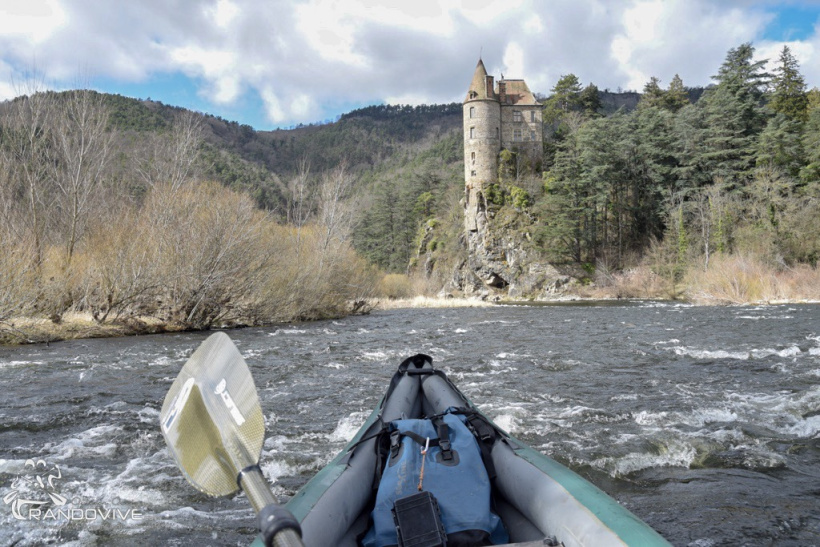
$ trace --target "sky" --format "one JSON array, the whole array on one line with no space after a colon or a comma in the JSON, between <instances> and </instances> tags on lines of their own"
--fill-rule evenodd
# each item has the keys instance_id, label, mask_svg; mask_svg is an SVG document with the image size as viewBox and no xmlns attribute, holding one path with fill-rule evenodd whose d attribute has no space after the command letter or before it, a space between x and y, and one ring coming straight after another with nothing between
<instances>
[{"instance_id":1,"label":"sky","mask_svg":"<svg viewBox=\"0 0 820 547\"><path fill-rule=\"evenodd\" d=\"M24 93L35 80L47 88L59 90L83 87L185 107L264 130L331 120L348 111L373 104L422 104L462 102L479 57L495 77L524 78L532 91L547 95L562 75L575 74L583 84L593 83L601 89L640 91L652 75L665 87L677 73L687 86L708 86L730 49L752 41L758 58L775 61L786 44L800 63L808 88L820 87L820 0L779 2L743 0L349 0L0 0L0 102Z\"/></svg>"}]
</instances>

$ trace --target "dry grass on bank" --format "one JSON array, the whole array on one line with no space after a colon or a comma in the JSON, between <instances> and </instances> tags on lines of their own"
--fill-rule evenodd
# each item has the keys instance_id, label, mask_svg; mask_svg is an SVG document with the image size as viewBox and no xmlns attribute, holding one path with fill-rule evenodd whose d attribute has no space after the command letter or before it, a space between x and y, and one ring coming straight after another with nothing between
<instances>
[{"instance_id":1,"label":"dry grass on bank","mask_svg":"<svg viewBox=\"0 0 820 547\"><path fill-rule=\"evenodd\" d=\"M807 265L799 265L792 267L776 268L754 257L739 255L724 256L719 254L711 259L708 270L691 270L686 277L687 297L695 303L708 304L737 304L809 301L820 301L820 270Z\"/></svg>"},{"instance_id":2,"label":"dry grass on bank","mask_svg":"<svg viewBox=\"0 0 820 547\"><path fill-rule=\"evenodd\" d=\"M489 307L495 305L488 301L477 298L447 298L423 296L414 296L416 297L398 298L393 299L389 298L373 299L372 302L374 309L386 310L412 308L450 308L473 307Z\"/></svg>"},{"instance_id":3,"label":"dry grass on bank","mask_svg":"<svg viewBox=\"0 0 820 547\"><path fill-rule=\"evenodd\" d=\"M599 276L594 286L580 287L576 291L582 298L601 298L680 299L703 305L733 305L788 302L820 302L820 270L807 265L798 265L793 267L775 266L757 257L746 255L717 255L711 257L708 269L704 270L702 264L692 265L684 271L678 283L672 283L672 275L659 275L650 267L644 265L622 272Z\"/></svg>"}]
</instances>

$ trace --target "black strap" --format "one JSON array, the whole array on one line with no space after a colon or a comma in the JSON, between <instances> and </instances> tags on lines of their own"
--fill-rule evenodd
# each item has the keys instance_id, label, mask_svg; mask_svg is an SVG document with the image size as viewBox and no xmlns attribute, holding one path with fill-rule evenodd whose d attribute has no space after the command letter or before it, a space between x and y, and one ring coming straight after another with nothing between
<instances>
[{"instance_id":1,"label":"black strap","mask_svg":"<svg viewBox=\"0 0 820 547\"><path fill-rule=\"evenodd\" d=\"M432 419L432 422L436 428L439 439L439 446L441 450L442 458L445 461L451 461L453 458L453 453L451 448L451 444L449 436L449 428L440 416L438 416Z\"/></svg>"}]
</instances>

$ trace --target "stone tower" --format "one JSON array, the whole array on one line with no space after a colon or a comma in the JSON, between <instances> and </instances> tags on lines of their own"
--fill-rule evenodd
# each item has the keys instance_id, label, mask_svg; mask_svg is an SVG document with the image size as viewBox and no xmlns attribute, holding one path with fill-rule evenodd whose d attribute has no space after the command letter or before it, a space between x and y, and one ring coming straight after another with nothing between
<instances>
[{"instance_id":1,"label":"stone tower","mask_svg":"<svg viewBox=\"0 0 820 547\"><path fill-rule=\"evenodd\" d=\"M541 164L543 153L542 139L543 135L541 107L523 80L502 79L494 83L494 77L488 74L481 58L476 67L463 107L464 155L466 193L465 198L465 225L467 230L473 232L478 231L484 222L484 187L498 181L498 156L503 148L525 156L531 165Z\"/></svg>"}]
</instances>

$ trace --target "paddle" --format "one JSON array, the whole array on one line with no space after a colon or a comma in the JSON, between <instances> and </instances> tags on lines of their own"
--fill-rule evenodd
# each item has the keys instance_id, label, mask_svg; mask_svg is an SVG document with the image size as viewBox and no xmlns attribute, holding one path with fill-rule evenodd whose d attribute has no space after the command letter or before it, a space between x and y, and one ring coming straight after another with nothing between
<instances>
[{"instance_id":1,"label":"paddle","mask_svg":"<svg viewBox=\"0 0 820 547\"><path fill-rule=\"evenodd\" d=\"M264 420L252 376L242 356L226 334L218 332L206 339L184 365L165 398L160 417L161 428L167 444L188 481L199 490L211 496L222 496L232 494L240 488L245 492L253 508L259 516L259 524L265 546L302 546L299 523L288 511L276 505L274 497L258 465L265 434Z\"/></svg>"}]
</instances>

